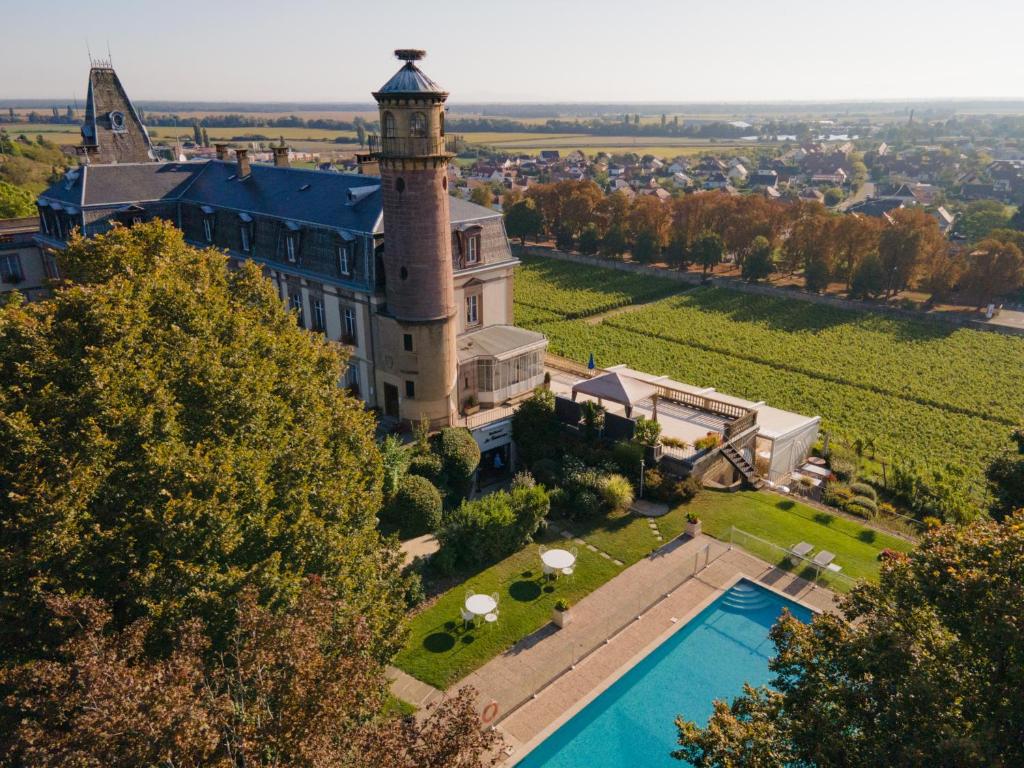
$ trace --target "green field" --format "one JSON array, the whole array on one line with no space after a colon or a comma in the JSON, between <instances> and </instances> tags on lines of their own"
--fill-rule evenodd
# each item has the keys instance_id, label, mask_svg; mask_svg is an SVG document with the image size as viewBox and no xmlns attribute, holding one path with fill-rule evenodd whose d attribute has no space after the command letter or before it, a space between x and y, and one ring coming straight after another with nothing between
<instances>
[{"instance_id":1,"label":"green field","mask_svg":"<svg viewBox=\"0 0 1024 768\"><path fill-rule=\"evenodd\" d=\"M633 288L634 275L527 256L516 278L516 321L549 335L551 351L582 362L593 352L600 367L624 362L637 368L809 415L822 415L824 427L849 440L873 438L878 453L890 459L915 460L924 467L943 468L949 463L963 468L972 483L981 484L984 465L993 453L1008 445L1010 432L1024 414L1024 390L1017 380L1024 367L1024 338L956 328L939 323L894 319L864 312L849 312L798 300L755 297L722 289L696 289L591 323L580 317L604 309L601 297L618 304L637 302L657 292L646 283ZM682 288L665 280L667 290Z\"/></svg>"}]
</instances>

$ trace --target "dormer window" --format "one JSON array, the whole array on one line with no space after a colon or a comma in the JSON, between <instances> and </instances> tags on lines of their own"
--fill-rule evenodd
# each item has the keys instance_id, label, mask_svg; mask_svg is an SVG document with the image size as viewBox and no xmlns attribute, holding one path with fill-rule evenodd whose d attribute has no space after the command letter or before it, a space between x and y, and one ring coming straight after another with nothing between
<instances>
[{"instance_id":1,"label":"dormer window","mask_svg":"<svg viewBox=\"0 0 1024 768\"><path fill-rule=\"evenodd\" d=\"M421 112L416 112L412 114L410 121L410 137L423 138L427 136L427 123L425 114Z\"/></svg>"},{"instance_id":2,"label":"dormer window","mask_svg":"<svg viewBox=\"0 0 1024 768\"><path fill-rule=\"evenodd\" d=\"M239 213L240 225L239 231L240 237L240 246L243 253L251 253L253 236L254 232L253 227L253 220L251 216L245 213Z\"/></svg>"},{"instance_id":3,"label":"dormer window","mask_svg":"<svg viewBox=\"0 0 1024 768\"><path fill-rule=\"evenodd\" d=\"M125 116L123 112L117 111L113 111L109 113L109 118L112 131L116 133L125 133L127 130Z\"/></svg>"},{"instance_id":4,"label":"dormer window","mask_svg":"<svg viewBox=\"0 0 1024 768\"><path fill-rule=\"evenodd\" d=\"M293 233L286 236L286 255L288 262L293 263L297 262L297 250L296 237Z\"/></svg>"},{"instance_id":5,"label":"dormer window","mask_svg":"<svg viewBox=\"0 0 1024 768\"><path fill-rule=\"evenodd\" d=\"M203 233L205 242L212 244L214 239L214 218L215 212L213 208L204 204L200 209L203 215Z\"/></svg>"},{"instance_id":6,"label":"dormer window","mask_svg":"<svg viewBox=\"0 0 1024 768\"><path fill-rule=\"evenodd\" d=\"M350 250L351 246L347 243L342 243L337 246L338 266L339 274L343 276L351 276Z\"/></svg>"},{"instance_id":7,"label":"dormer window","mask_svg":"<svg viewBox=\"0 0 1024 768\"><path fill-rule=\"evenodd\" d=\"M480 246L480 234L475 234L466 236L466 264L475 264L479 262Z\"/></svg>"},{"instance_id":8,"label":"dormer window","mask_svg":"<svg viewBox=\"0 0 1024 768\"><path fill-rule=\"evenodd\" d=\"M383 131L384 137L390 138L396 136L396 128L394 116L391 112L385 112L383 118Z\"/></svg>"},{"instance_id":9,"label":"dormer window","mask_svg":"<svg viewBox=\"0 0 1024 768\"><path fill-rule=\"evenodd\" d=\"M295 222L289 221L285 224L287 230L285 233L285 252L286 258L289 263L297 263L299 252L300 225Z\"/></svg>"}]
</instances>

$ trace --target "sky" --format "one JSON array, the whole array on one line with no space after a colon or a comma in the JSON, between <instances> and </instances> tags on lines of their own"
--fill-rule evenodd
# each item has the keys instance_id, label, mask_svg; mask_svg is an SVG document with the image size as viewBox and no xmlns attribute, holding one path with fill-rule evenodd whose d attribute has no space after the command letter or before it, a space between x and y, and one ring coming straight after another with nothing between
<instances>
[{"instance_id":1,"label":"sky","mask_svg":"<svg viewBox=\"0 0 1024 768\"><path fill-rule=\"evenodd\" d=\"M106 55L108 40L115 67L132 99L363 102L399 67L390 51L403 46L428 50L422 69L451 93L450 102L644 102L868 100L919 98L1024 98L1021 32L1024 27L1024 0L859 0L850 3L786 0L434 0L207 0L200 2L85 0L0 0L0 98L84 99L88 63L87 40L94 56Z\"/></svg>"}]
</instances>

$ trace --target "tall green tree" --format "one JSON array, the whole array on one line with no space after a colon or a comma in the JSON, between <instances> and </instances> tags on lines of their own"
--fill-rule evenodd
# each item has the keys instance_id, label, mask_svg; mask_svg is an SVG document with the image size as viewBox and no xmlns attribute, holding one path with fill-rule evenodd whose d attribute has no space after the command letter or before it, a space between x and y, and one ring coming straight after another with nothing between
<instances>
[{"instance_id":1,"label":"tall green tree","mask_svg":"<svg viewBox=\"0 0 1024 768\"><path fill-rule=\"evenodd\" d=\"M980 520L969 526L946 525L927 537L909 556L897 556L884 564L879 585L862 585L840 601L840 615L822 614L806 625L787 613L770 632L778 653L771 663L774 689L748 689L730 704L718 701L706 727L679 719L679 751L674 754L700 768L770 767L859 768L863 766L987 766L1001 768L1024 765L1024 707L1020 707L1020 692L1024 687L1024 549L1024 513L999 522Z\"/></svg>"},{"instance_id":2,"label":"tall green tree","mask_svg":"<svg viewBox=\"0 0 1024 768\"><path fill-rule=\"evenodd\" d=\"M748 282L757 282L769 276L774 270L774 250L770 242L764 236L758 236L754 240L749 253L742 266L742 278Z\"/></svg>"},{"instance_id":3,"label":"tall green tree","mask_svg":"<svg viewBox=\"0 0 1024 768\"><path fill-rule=\"evenodd\" d=\"M33 216L37 211L32 194L28 190L0 180L0 219L7 218L17 218Z\"/></svg>"},{"instance_id":4,"label":"tall green tree","mask_svg":"<svg viewBox=\"0 0 1024 768\"><path fill-rule=\"evenodd\" d=\"M43 597L57 592L92 596L111 606L118 626L142 617L151 620L158 637L189 618L200 617L221 638L236 594L247 585L255 586L266 605L287 604L308 574L320 575L363 620L376 656L385 660L401 643L403 581L396 546L380 540L374 522L381 500L381 470L372 417L338 385L344 360L319 336L297 329L271 285L252 264L233 272L220 252L190 248L172 225L156 222L86 240L75 238L61 258L62 273L78 285L59 291L52 299L27 305L14 303L0 309L0 535L0 649L32 657L53 647Z\"/></svg>"},{"instance_id":5,"label":"tall green tree","mask_svg":"<svg viewBox=\"0 0 1024 768\"><path fill-rule=\"evenodd\" d=\"M695 241L691 250L694 262L702 266L702 274L706 277L708 271L721 262L724 252L724 244L721 237L717 233L710 231L705 231Z\"/></svg>"}]
</instances>

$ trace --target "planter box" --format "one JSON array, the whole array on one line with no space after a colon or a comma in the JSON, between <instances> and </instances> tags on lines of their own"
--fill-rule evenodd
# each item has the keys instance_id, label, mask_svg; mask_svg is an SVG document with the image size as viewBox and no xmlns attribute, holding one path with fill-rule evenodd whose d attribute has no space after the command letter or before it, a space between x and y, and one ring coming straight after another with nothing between
<instances>
[{"instance_id":1,"label":"planter box","mask_svg":"<svg viewBox=\"0 0 1024 768\"><path fill-rule=\"evenodd\" d=\"M685 531L686 535L691 537L695 537L701 534L701 522L699 521L695 523L686 523Z\"/></svg>"},{"instance_id":2,"label":"planter box","mask_svg":"<svg viewBox=\"0 0 1024 768\"><path fill-rule=\"evenodd\" d=\"M464 415L472 415L480 411L480 405L478 404L476 405L468 405L464 406L463 411Z\"/></svg>"},{"instance_id":3,"label":"planter box","mask_svg":"<svg viewBox=\"0 0 1024 768\"><path fill-rule=\"evenodd\" d=\"M552 609L552 620L559 628L563 628L569 624L571 620L571 611L560 611L556 609Z\"/></svg>"}]
</instances>

